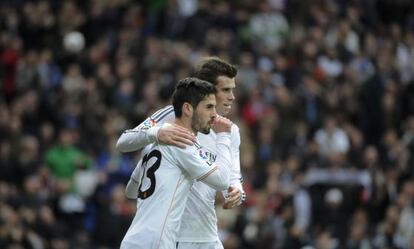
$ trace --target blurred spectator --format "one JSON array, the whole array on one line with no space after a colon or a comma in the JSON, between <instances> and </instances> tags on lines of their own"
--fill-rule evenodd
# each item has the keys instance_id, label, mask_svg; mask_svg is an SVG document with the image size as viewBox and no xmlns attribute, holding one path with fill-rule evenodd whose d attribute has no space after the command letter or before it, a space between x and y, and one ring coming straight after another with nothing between
<instances>
[{"instance_id":1,"label":"blurred spectator","mask_svg":"<svg viewBox=\"0 0 414 249\"><path fill-rule=\"evenodd\" d=\"M279 10L273 9L271 5L267 2L261 2L259 5L259 12L251 17L249 25L250 32L252 36L252 42L257 42L257 47L254 49L261 50L265 50L274 52L282 46L283 46L289 30L289 25L285 17Z\"/></svg>"},{"instance_id":2,"label":"blurred spectator","mask_svg":"<svg viewBox=\"0 0 414 249\"><path fill-rule=\"evenodd\" d=\"M76 131L69 129L63 129L59 134L59 144L55 145L48 150L45 155L45 161L50 170L52 176L56 179L57 183L58 191L62 193L68 192L72 187L72 183L75 172L79 169L88 169L91 165L90 159L80 150L74 146L74 140L76 135Z\"/></svg>"},{"instance_id":3,"label":"blurred spectator","mask_svg":"<svg viewBox=\"0 0 414 249\"><path fill-rule=\"evenodd\" d=\"M324 127L315 132L315 140L318 145L320 155L324 158L329 159L330 163L339 163L343 162L343 158L347 153L349 149L349 139L347 135L344 130L339 127L336 120L333 116L328 116L324 121ZM339 162L336 160L340 160Z\"/></svg>"}]
</instances>

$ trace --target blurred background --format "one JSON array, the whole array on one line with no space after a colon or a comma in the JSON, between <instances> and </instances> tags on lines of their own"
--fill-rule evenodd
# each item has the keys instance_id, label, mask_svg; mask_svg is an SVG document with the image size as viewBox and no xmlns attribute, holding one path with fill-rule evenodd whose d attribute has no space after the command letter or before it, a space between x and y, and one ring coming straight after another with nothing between
<instances>
[{"instance_id":1,"label":"blurred background","mask_svg":"<svg viewBox=\"0 0 414 249\"><path fill-rule=\"evenodd\" d=\"M337 249L414 249L414 2L410 0L248 0L229 1L209 0L77 0L1 0L0 9L0 248L107 249L117 248L135 213L135 202L125 200L124 187L139 158L139 153L121 154L114 149L116 141L123 130L137 126L147 116L168 103L176 81L191 74L192 68L203 56L216 55L238 66L236 101L231 118L241 129L241 166L248 198L244 205L233 210L218 210L220 236L226 249Z\"/></svg>"}]
</instances>

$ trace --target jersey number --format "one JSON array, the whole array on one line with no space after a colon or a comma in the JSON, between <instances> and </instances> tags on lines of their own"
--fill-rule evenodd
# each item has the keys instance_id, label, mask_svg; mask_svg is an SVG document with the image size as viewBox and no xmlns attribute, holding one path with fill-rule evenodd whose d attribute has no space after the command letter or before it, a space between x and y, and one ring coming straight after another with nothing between
<instances>
[{"instance_id":1,"label":"jersey number","mask_svg":"<svg viewBox=\"0 0 414 249\"><path fill-rule=\"evenodd\" d=\"M145 171L142 177L143 178L145 174L150 180L150 186L147 190L143 191L141 190L143 179L141 179L141 181L138 192L138 198L143 199L150 197L153 193L155 189L156 184L155 171L159 168L161 161L161 155L160 151L156 150L154 150L147 154L143 157L142 166L144 167L146 172ZM155 156L156 160L152 165L148 165L149 160Z\"/></svg>"}]
</instances>

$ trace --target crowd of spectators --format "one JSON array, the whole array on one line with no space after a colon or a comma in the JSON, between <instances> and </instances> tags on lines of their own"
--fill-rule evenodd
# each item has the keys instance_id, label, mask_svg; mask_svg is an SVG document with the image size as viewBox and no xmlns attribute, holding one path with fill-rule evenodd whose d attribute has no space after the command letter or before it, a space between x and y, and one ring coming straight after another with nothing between
<instances>
[{"instance_id":1,"label":"crowd of spectators","mask_svg":"<svg viewBox=\"0 0 414 249\"><path fill-rule=\"evenodd\" d=\"M168 103L175 82L191 74L193 67L201 57L215 55L238 66L236 101L231 118L241 129L241 166L248 199L241 207L231 210L218 209L220 235L226 249L285 249L289 248L344 249L414 249L414 3L410 0L249 0L232 1L212 0L78 0L1 0L0 8L0 248L9 249L31 248L76 249L117 248L135 213L135 203L124 198L124 187L139 158L139 153L121 154L115 150L116 140L124 129L135 127L148 115ZM69 51L63 45L64 36L73 31L79 31L87 42L81 51Z\"/></svg>"}]
</instances>

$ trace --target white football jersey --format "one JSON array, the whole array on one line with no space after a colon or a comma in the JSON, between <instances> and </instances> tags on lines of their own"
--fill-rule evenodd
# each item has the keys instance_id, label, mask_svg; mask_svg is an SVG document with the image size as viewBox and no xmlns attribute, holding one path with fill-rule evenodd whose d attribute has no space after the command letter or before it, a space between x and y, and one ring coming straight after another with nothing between
<instances>
[{"instance_id":1,"label":"white football jersey","mask_svg":"<svg viewBox=\"0 0 414 249\"><path fill-rule=\"evenodd\" d=\"M215 210L215 202L216 190L208 186L202 182L195 182L191 187L190 192L182 219L178 240L180 242L213 242L219 240L217 228L217 218ZM239 149L240 139L238 127L234 124L231 131L232 171L230 181L230 185L235 185L240 184L241 179L240 175L239 156ZM202 146L202 152L209 163L214 163L218 153L216 143L216 134L212 129L208 135L198 133L197 138ZM233 172L237 170L239 171L237 173Z\"/></svg>"},{"instance_id":2,"label":"white football jersey","mask_svg":"<svg viewBox=\"0 0 414 249\"><path fill-rule=\"evenodd\" d=\"M189 194L189 190L195 179L203 179L218 169L216 165L209 165L203 158L198 144L182 149L173 146L161 145L156 143L145 148L143 152L143 157L138 165L141 178L139 184L137 206L137 212L121 244L121 249L170 249L175 247L182 214L185 207L187 198Z\"/></svg>"}]
</instances>

